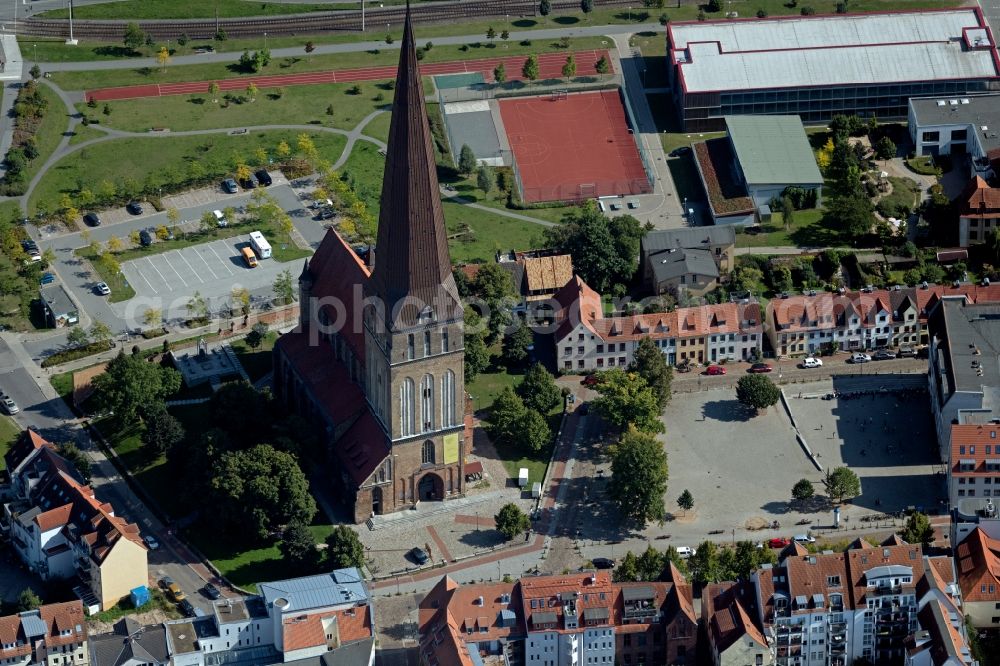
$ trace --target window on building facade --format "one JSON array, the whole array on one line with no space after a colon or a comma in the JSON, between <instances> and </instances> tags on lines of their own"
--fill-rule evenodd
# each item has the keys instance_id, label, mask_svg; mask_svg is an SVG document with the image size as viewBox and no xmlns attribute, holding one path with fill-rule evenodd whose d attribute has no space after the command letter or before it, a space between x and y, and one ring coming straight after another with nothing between
<instances>
[{"instance_id":1,"label":"window on building facade","mask_svg":"<svg viewBox=\"0 0 1000 666\"><path fill-rule=\"evenodd\" d=\"M421 413L423 431L433 430L434 426L433 418L434 410L434 381L432 375L426 374L421 383L421 392L422 396L421 405L422 408Z\"/></svg>"},{"instance_id":2,"label":"window on building facade","mask_svg":"<svg viewBox=\"0 0 1000 666\"><path fill-rule=\"evenodd\" d=\"M409 334L407 338L407 356L408 360L413 360L415 356L415 343L413 334Z\"/></svg>"},{"instance_id":3,"label":"window on building facade","mask_svg":"<svg viewBox=\"0 0 1000 666\"><path fill-rule=\"evenodd\" d=\"M423 353L425 357L431 355L431 334L429 331L425 331L424 334L423 349L424 347Z\"/></svg>"},{"instance_id":4,"label":"window on building facade","mask_svg":"<svg viewBox=\"0 0 1000 666\"><path fill-rule=\"evenodd\" d=\"M435 460L434 441L428 440L424 442L422 449L422 464L434 464Z\"/></svg>"}]
</instances>

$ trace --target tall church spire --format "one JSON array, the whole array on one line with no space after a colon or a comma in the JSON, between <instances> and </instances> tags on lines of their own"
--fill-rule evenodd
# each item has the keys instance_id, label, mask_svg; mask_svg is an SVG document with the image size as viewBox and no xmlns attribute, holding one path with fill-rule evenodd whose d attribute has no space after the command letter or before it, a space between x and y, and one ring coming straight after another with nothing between
<instances>
[{"instance_id":1,"label":"tall church spire","mask_svg":"<svg viewBox=\"0 0 1000 666\"><path fill-rule=\"evenodd\" d=\"M460 303L451 269L446 230L436 172L435 155L430 132L409 10L407 9L394 97L382 191L374 270L371 284L372 294L384 303L386 325L396 329L417 323L419 313L428 305L438 321L452 319Z\"/></svg>"}]
</instances>

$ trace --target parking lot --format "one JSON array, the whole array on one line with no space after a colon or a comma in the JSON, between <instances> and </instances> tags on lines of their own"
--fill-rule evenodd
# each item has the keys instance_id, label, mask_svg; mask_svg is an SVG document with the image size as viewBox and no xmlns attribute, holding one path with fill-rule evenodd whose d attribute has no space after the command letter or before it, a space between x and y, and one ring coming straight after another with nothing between
<instances>
[{"instance_id":1,"label":"parking lot","mask_svg":"<svg viewBox=\"0 0 1000 666\"><path fill-rule=\"evenodd\" d=\"M245 287L251 291L272 285L277 275L292 266L268 259L261 260L257 268L249 269L240 254L241 248L249 246L249 235L242 235L131 260L122 264L122 271L140 298L171 300L190 297L197 291L206 298L228 297L233 287L238 286Z\"/></svg>"}]
</instances>

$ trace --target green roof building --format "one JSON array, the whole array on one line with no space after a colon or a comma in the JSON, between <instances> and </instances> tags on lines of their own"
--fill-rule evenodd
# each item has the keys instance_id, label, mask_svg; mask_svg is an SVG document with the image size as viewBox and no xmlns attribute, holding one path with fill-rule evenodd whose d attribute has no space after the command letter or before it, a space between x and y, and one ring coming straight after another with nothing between
<instances>
[{"instance_id":1,"label":"green roof building","mask_svg":"<svg viewBox=\"0 0 1000 666\"><path fill-rule=\"evenodd\" d=\"M788 187L797 187L808 190L816 190L818 200L823 183L823 179L799 116L762 115L754 116L725 116L729 138L735 158L736 175L745 186L749 196L758 210L777 197Z\"/></svg>"}]
</instances>

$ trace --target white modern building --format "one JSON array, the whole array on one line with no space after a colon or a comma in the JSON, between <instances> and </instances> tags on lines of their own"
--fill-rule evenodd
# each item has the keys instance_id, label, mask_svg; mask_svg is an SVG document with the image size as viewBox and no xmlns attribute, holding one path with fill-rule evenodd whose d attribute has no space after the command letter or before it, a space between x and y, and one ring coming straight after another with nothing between
<instances>
[{"instance_id":1,"label":"white modern building","mask_svg":"<svg viewBox=\"0 0 1000 666\"><path fill-rule=\"evenodd\" d=\"M1000 157L1000 94L966 95L951 94L910 99L908 107L908 126L916 155L968 155L971 159L972 171L970 175L978 175L988 179L995 175L996 162Z\"/></svg>"}]
</instances>

